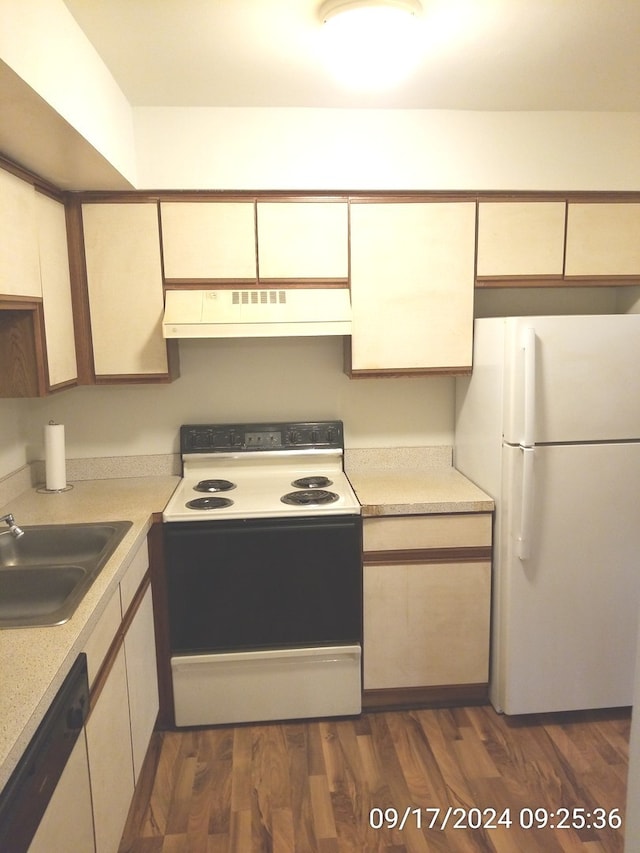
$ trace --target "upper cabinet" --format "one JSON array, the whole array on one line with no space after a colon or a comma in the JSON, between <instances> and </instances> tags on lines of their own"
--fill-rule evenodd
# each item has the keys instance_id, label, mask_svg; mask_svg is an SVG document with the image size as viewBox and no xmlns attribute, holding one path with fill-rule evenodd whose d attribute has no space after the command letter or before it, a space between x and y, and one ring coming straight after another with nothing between
<instances>
[{"instance_id":1,"label":"upper cabinet","mask_svg":"<svg viewBox=\"0 0 640 853\"><path fill-rule=\"evenodd\" d=\"M167 343L162 336L163 290L157 203L99 203L82 205L82 222L86 263L86 277L92 360L96 382L153 381L168 381L171 377L171 361Z\"/></svg>"},{"instance_id":2,"label":"upper cabinet","mask_svg":"<svg viewBox=\"0 0 640 853\"><path fill-rule=\"evenodd\" d=\"M7 367L0 375L0 397L28 397L41 396L76 383L77 372L66 225L64 204L36 190L31 183L5 171L0 169L0 316L0 358Z\"/></svg>"},{"instance_id":3,"label":"upper cabinet","mask_svg":"<svg viewBox=\"0 0 640 853\"><path fill-rule=\"evenodd\" d=\"M51 389L75 384L77 377L77 368L69 264L65 211L63 203L36 192L36 211L44 321L49 385Z\"/></svg>"},{"instance_id":4,"label":"upper cabinet","mask_svg":"<svg viewBox=\"0 0 640 853\"><path fill-rule=\"evenodd\" d=\"M478 235L477 278L561 278L563 274L566 205L564 201L533 202L480 202L478 206Z\"/></svg>"},{"instance_id":5,"label":"upper cabinet","mask_svg":"<svg viewBox=\"0 0 640 853\"><path fill-rule=\"evenodd\" d=\"M41 291L36 214L36 195L33 185L22 180L10 173L0 168L0 295L41 297Z\"/></svg>"},{"instance_id":6,"label":"upper cabinet","mask_svg":"<svg viewBox=\"0 0 640 853\"><path fill-rule=\"evenodd\" d=\"M210 279L255 282L257 277L255 223L255 207L253 202L163 202L161 204L161 213L164 274L166 279Z\"/></svg>"},{"instance_id":7,"label":"upper cabinet","mask_svg":"<svg viewBox=\"0 0 640 853\"><path fill-rule=\"evenodd\" d=\"M346 202L282 201L165 201L161 202L162 236L165 280L169 283L177 284L194 280L254 284L259 280L265 282L279 282L298 279L341 280L346 283L348 276L348 208Z\"/></svg>"},{"instance_id":8,"label":"upper cabinet","mask_svg":"<svg viewBox=\"0 0 640 853\"><path fill-rule=\"evenodd\" d=\"M640 203L576 203L570 202L568 206L565 275L569 277L592 278L602 277L606 278L629 277L637 279L640 275Z\"/></svg>"},{"instance_id":9,"label":"upper cabinet","mask_svg":"<svg viewBox=\"0 0 640 853\"><path fill-rule=\"evenodd\" d=\"M349 370L353 374L409 373L413 372L464 373L471 369L472 346L475 246L475 202L432 202L351 203L351 260L352 338Z\"/></svg>"},{"instance_id":10,"label":"upper cabinet","mask_svg":"<svg viewBox=\"0 0 640 853\"><path fill-rule=\"evenodd\" d=\"M257 202L257 233L259 277L261 281L301 279L342 280L346 283L349 272L348 249L348 207L346 202Z\"/></svg>"}]
</instances>

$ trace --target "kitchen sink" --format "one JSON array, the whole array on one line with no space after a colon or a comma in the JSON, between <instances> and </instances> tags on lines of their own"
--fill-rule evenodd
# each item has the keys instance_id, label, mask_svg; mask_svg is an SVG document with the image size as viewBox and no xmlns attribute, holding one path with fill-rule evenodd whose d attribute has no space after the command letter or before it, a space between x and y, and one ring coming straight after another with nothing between
<instances>
[{"instance_id":1,"label":"kitchen sink","mask_svg":"<svg viewBox=\"0 0 640 853\"><path fill-rule=\"evenodd\" d=\"M131 526L130 520L81 524L21 526L25 534L17 539L7 534L0 535L0 628L28 627L58 625L68 621L95 579Z\"/></svg>"}]
</instances>

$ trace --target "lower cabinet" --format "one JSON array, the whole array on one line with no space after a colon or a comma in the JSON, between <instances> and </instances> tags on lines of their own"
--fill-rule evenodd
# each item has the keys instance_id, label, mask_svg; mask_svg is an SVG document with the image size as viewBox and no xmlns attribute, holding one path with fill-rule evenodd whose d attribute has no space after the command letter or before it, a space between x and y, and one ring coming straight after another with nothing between
<instances>
[{"instance_id":1,"label":"lower cabinet","mask_svg":"<svg viewBox=\"0 0 640 853\"><path fill-rule=\"evenodd\" d=\"M417 701L469 701L484 698L488 681L491 584L491 514L481 513L441 516L411 516L364 519L364 641L363 656L364 706L400 705Z\"/></svg>"},{"instance_id":2,"label":"lower cabinet","mask_svg":"<svg viewBox=\"0 0 640 853\"><path fill-rule=\"evenodd\" d=\"M78 738L29 848L29 853L53 853L53 851L65 851L65 853L95 853L94 831L85 734L83 731Z\"/></svg>"},{"instance_id":3,"label":"lower cabinet","mask_svg":"<svg viewBox=\"0 0 640 853\"><path fill-rule=\"evenodd\" d=\"M88 761L96 853L117 853L130 806L158 713L158 687L152 597L148 568L149 562L146 540L131 561L128 571L103 613L86 645L88 659L91 695L91 709L86 725Z\"/></svg>"},{"instance_id":4,"label":"lower cabinet","mask_svg":"<svg viewBox=\"0 0 640 853\"><path fill-rule=\"evenodd\" d=\"M125 636L124 643L126 662L134 780L134 785L138 779L158 714L159 704L153 612L152 590L149 585L135 616Z\"/></svg>"},{"instance_id":5,"label":"lower cabinet","mask_svg":"<svg viewBox=\"0 0 640 853\"><path fill-rule=\"evenodd\" d=\"M86 727L96 847L97 853L117 851L134 789L126 665L124 648L121 648L96 704L92 709Z\"/></svg>"}]
</instances>

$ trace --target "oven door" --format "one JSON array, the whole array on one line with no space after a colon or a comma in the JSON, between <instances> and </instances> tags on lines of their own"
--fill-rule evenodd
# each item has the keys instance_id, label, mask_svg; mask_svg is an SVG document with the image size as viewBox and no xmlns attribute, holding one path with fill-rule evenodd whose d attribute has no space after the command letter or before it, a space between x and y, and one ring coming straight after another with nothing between
<instances>
[{"instance_id":1,"label":"oven door","mask_svg":"<svg viewBox=\"0 0 640 853\"><path fill-rule=\"evenodd\" d=\"M170 639L172 656L242 651L360 644L362 633L362 519L357 515L302 518L182 522L164 523L168 590Z\"/></svg>"}]
</instances>

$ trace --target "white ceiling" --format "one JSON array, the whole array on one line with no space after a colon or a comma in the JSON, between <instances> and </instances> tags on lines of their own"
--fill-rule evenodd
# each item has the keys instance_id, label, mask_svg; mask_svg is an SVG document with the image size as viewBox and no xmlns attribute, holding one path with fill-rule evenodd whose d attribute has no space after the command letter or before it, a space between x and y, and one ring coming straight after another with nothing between
<instances>
[{"instance_id":1,"label":"white ceiling","mask_svg":"<svg viewBox=\"0 0 640 853\"><path fill-rule=\"evenodd\" d=\"M65 0L68 7L133 106L318 107L455 109L464 110L587 110L640 111L640 0L422 0L421 31L421 62L411 78L396 88L378 93L349 91L335 82L322 62L323 28L316 15L320 0Z\"/></svg>"}]
</instances>

